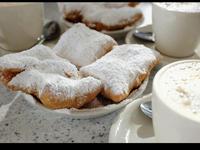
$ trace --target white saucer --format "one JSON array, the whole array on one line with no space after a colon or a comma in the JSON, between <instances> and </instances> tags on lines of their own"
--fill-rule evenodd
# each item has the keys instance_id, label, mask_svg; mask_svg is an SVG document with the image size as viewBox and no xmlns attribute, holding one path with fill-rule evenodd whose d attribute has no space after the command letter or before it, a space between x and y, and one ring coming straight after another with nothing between
<instances>
[{"instance_id":1,"label":"white saucer","mask_svg":"<svg viewBox=\"0 0 200 150\"><path fill-rule=\"evenodd\" d=\"M87 109L67 109L58 109L54 110L50 109L47 108L43 105L37 100L30 95L29 95L22 93L25 99L29 102L34 105L39 109L46 111L47 111L50 113L56 113L62 115L67 115L72 117L75 118L83 119L94 118L106 115L110 113L118 110L122 108L131 102L132 102L141 96L145 90L147 86L149 78L147 78L138 89L133 91L126 100L123 101L117 104L110 104L106 106L102 107Z\"/></svg>"},{"instance_id":2,"label":"white saucer","mask_svg":"<svg viewBox=\"0 0 200 150\"><path fill-rule=\"evenodd\" d=\"M140 104L147 101L150 101L151 97L151 94L149 94L131 103L124 108L124 109L115 120L112 125L110 130L109 137L109 143L154 143L156 142L153 129L152 120L143 114L139 107Z\"/></svg>"}]
</instances>

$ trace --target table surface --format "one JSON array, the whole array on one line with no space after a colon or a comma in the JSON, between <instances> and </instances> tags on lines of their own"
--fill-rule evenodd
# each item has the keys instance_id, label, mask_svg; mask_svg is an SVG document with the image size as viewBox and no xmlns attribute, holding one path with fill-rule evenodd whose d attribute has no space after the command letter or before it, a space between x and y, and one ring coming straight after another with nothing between
<instances>
[{"instance_id":1,"label":"table surface","mask_svg":"<svg viewBox=\"0 0 200 150\"><path fill-rule=\"evenodd\" d=\"M37 107L32 105L25 100L22 95L16 95L16 93L8 90L1 85L0 86L0 142L74 142L107 143L108 141L109 131L113 121L119 113L120 111L115 112L105 116L93 119L82 120L80 119L74 119L67 116L61 116L54 114L50 114L43 111L37 109ZM46 19L59 21L60 17L56 3L45 3L45 15ZM144 13L145 13L145 19L143 25L151 23L151 9L147 9ZM117 42L124 44L124 38Z\"/></svg>"}]
</instances>

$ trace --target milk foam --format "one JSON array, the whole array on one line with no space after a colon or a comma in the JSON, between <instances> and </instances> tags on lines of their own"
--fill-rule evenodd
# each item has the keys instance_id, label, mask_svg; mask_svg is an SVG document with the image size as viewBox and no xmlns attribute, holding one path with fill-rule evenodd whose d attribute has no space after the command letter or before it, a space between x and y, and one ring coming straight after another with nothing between
<instances>
[{"instance_id":1,"label":"milk foam","mask_svg":"<svg viewBox=\"0 0 200 150\"><path fill-rule=\"evenodd\" d=\"M192 2L194 3L188 2L163 2L161 3L156 3L158 6L159 4L159 6L171 11L175 11L186 12L194 12L192 13L196 12L200 12L200 3L196 3Z\"/></svg>"},{"instance_id":2,"label":"milk foam","mask_svg":"<svg viewBox=\"0 0 200 150\"><path fill-rule=\"evenodd\" d=\"M200 115L200 62L186 62L174 66L170 68L164 72L159 80L160 91L162 91L162 96L164 101L169 104L173 109L181 111L183 115L187 115L191 116L196 115L197 118L197 115L199 119Z\"/></svg>"}]
</instances>

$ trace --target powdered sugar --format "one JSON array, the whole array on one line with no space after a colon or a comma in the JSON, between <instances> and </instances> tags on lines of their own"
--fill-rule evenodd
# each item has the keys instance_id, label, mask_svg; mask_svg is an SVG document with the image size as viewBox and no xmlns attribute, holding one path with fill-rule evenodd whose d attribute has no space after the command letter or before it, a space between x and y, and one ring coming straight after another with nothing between
<instances>
[{"instance_id":1,"label":"powdered sugar","mask_svg":"<svg viewBox=\"0 0 200 150\"><path fill-rule=\"evenodd\" d=\"M104 24L105 25L110 26L114 25L112 26L118 25L125 21L126 22L132 20L132 19L136 14L140 14L142 13L140 9L138 8L133 7L129 7L128 4L120 3L122 4L116 3L118 4L110 3L111 4L101 3L65 3L64 6L61 4L59 4L59 5L61 12L65 12L66 14L75 11L80 12L83 18L83 21L95 22L99 22Z\"/></svg>"},{"instance_id":2,"label":"powdered sugar","mask_svg":"<svg viewBox=\"0 0 200 150\"><path fill-rule=\"evenodd\" d=\"M77 11L75 12L81 12L85 9L87 5L92 5L92 3L76 3L70 2L72 3L69 2L65 2L67 3L58 3L59 8L60 12L69 13Z\"/></svg>"},{"instance_id":3,"label":"powdered sugar","mask_svg":"<svg viewBox=\"0 0 200 150\"><path fill-rule=\"evenodd\" d=\"M83 16L84 16L83 21L85 20L89 22L99 22L105 25L109 26L113 26L118 25L124 22L127 22L133 19L133 17L137 14L141 14L141 13L140 9L136 8L129 7L111 8L104 7L101 5L95 5L97 6L90 7L84 11ZM91 13L92 12L94 13Z\"/></svg>"},{"instance_id":4,"label":"powdered sugar","mask_svg":"<svg viewBox=\"0 0 200 150\"><path fill-rule=\"evenodd\" d=\"M87 2L83 3L76 3L70 2L67 2L63 3L58 3L58 7L60 12L65 13L67 13L74 12L74 11L83 13L86 10L84 9L88 9L90 6L90 8L94 6L98 5L102 7L113 8L128 7L129 7L129 2L125 2L121 3L123 2L118 3L114 2L107 2L91 3Z\"/></svg>"},{"instance_id":5,"label":"powdered sugar","mask_svg":"<svg viewBox=\"0 0 200 150\"><path fill-rule=\"evenodd\" d=\"M68 60L64 59L61 58L54 54L54 53L51 49L47 47L42 45L38 45L26 51L25 51L18 53L6 55L0 58L0 69L1 71L8 70L12 71L12 69L16 70L14 69L20 70L22 71L26 69L30 69L34 68L40 70L41 70L44 72L58 73L59 74L65 76L67 75L71 77L78 77L78 71L75 65L71 64Z\"/></svg>"},{"instance_id":6,"label":"powdered sugar","mask_svg":"<svg viewBox=\"0 0 200 150\"><path fill-rule=\"evenodd\" d=\"M20 89L24 89L29 90L30 93L38 93L38 97L40 97L46 87L48 87L49 91L51 91L52 95L56 97L56 100L59 96L58 100L61 101L69 99L74 99L78 97L76 96L83 96L88 93L94 92L97 88L101 87L101 83L99 80L92 78L94 77L89 77L81 79L76 80L67 78L62 76L55 73L43 73L43 72L39 70L31 69L32 70L27 70L19 74L11 80L8 84L10 86L14 86L19 88Z\"/></svg>"},{"instance_id":7,"label":"powdered sugar","mask_svg":"<svg viewBox=\"0 0 200 150\"><path fill-rule=\"evenodd\" d=\"M78 66L84 66L90 64L102 56L108 51L112 49L112 46L117 44L115 40L111 37L101 33L94 30L92 30L85 26L84 24L78 23L68 30L63 34L58 42L53 49L57 52L55 53L61 57L62 57L67 59L74 64Z\"/></svg>"},{"instance_id":8,"label":"powdered sugar","mask_svg":"<svg viewBox=\"0 0 200 150\"><path fill-rule=\"evenodd\" d=\"M137 79L138 75L143 73L147 73L148 71L149 66L157 60L159 56L159 53L141 45L131 44L127 44L125 45L115 46L113 50L104 56L100 59L90 65L81 68L80 71L85 75L90 75L96 77L96 78L101 80L104 86L104 91L111 90L112 93L116 95L125 94L129 94L131 85Z\"/></svg>"},{"instance_id":9,"label":"powdered sugar","mask_svg":"<svg viewBox=\"0 0 200 150\"><path fill-rule=\"evenodd\" d=\"M42 71L40 72L49 73L53 73L61 75L65 77L74 78L79 78L78 71L76 67L72 64L66 61L60 60L56 60L48 59L44 61L43 61L36 65L35 65L31 68L30 69L34 68L35 69Z\"/></svg>"},{"instance_id":10,"label":"powdered sugar","mask_svg":"<svg viewBox=\"0 0 200 150\"><path fill-rule=\"evenodd\" d=\"M51 49L45 46L41 45L38 45L30 49L19 53L9 54L2 57L0 57L0 70L5 70L3 69L10 68L8 69L17 68L24 69L38 63L43 60L48 59L60 59L59 57L55 55Z\"/></svg>"}]
</instances>

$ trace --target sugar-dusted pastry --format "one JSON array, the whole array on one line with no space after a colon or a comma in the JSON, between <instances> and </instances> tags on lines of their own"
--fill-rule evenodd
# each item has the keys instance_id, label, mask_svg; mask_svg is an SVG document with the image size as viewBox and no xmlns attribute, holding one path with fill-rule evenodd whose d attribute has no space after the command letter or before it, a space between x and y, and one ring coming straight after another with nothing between
<instances>
[{"instance_id":1,"label":"sugar-dusted pastry","mask_svg":"<svg viewBox=\"0 0 200 150\"><path fill-rule=\"evenodd\" d=\"M59 8L60 12L64 14L64 18L69 21L74 23L81 22L83 15L82 17L82 13L85 8L87 4L88 3L73 3L67 2L69 3L65 2L67 3L58 3Z\"/></svg>"},{"instance_id":2,"label":"sugar-dusted pastry","mask_svg":"<svg viewBox=\"0 0 200 150\"><path fill-rule=\"evenodd\" d=\"M98 59L104 55L112 49L114 45L117 45L116 41L111 37L102 33L98 32L94 30L90 29L83 24L81 23L77 23L79 24L76 24L71 28L66 31L61 37L58 42L53 49L56 53L59 56L67 59L72 63L79 67L84 66L90 64Z\"/></svg>"},{"instance_id":3,"label":"sugar-dusted pastry","mask_svg":"<svg viewBox=\"0 0 200 150\"><path fill-rule=\"evenodd\" d=\"M119 46L115 46L113 50L95 62L87 66L80 68L80 72L85 76L92 76L102 81L103 87L102 94L106 97L116 102L119 102L123 100L129 95L132 90L140 86L142 82L149 74L151 70L159 61L159 53L146 47L142 45L132 44L126 44Z\"/></svg>"},{"instance_id":4,"label":"sugar-dusted pastry","mask_svg":"<svg viewBox=\"0 0 200 150\"><path fill-rule=\"evenodd\" d=\"M140 2L130 2L127 4L131 7L134 7L140 4L138 3Z\"/></svg>"},{"instance_id":5,"label":"sugar-dusted pastry","mask_svg":"<svg viewBox=\"0 0 200 150\"><path fill-rule=\"evenodd\" d=\"M44 70L53 71L59 73L65 74L68 76L74 77L78 77L78 71L75 65L71 64L70 62L65 59L63 59L54 54L54 53L51 49L47 47L42 45L38 45L28 50L22 52L11 54L5 55L2 57L0 57L0 81L2 81L5 85L9 81L15 76L19 73L29 68L36 68L40 67L40 69Z\"/></svg>"},{"instance_id":6,"label":"sugar-dusted pastry","mask_svg":"<svg viewBox=\"0 0 200 150\"><path fill-rule=\"evenodd\" d=\"M102 86L100 81L91 77L80 79L78 71L75 65L71 64L68 60L58 57L51 49L43 45L39 45L29 50L25 51L19 53L6 55L0 58L0 78L3 83L8 87L13 90L20 91L36 96L44 105L50 108L79 108L95 99L96 95L101 91Z\"/></svg>"},{"instance_id":7,"label":"sugar-dusted pastry","mask_svg":"<svg viewBox=\"0 0 200 150\"><path fill-rule=\"evenodd\" d=\"M136 23L140 20L141 20L143 16L141 11L139 8L129 7L121 7L117 8L113 7L109 8L110 7L104 7L101 5L93 5L93 6L86 9L83 14L83 18L82 20L85 24L91 28L101 31L102 30L106 30L110 31L113 30L117 30L122 29L128 26L134 25Z\"/></svg>"},{"instance_id":8,"label":"sugar-dusted pastry","mask_svg":"<svg viewBox=\"0 0 200 150\"><path fill-rule=\"evenodd\" d=\"M65 108L79 108L88 103L94 100L96 96L101 90L102 88L101 81L96 79L92 77L90 77L79 79L73 79L67 78L56 73L45 73L49 71L47 69L45 72L42 70L30 69L27 70L14 76L10 82L8 82L8 87L13 90L19 90L32 95L36 96L46 107L54 109Z\"/></svg>"},{"instance_id":9,"label":"sugar-dusted pastry","mask_svg":"<svg viewBox=\"0 0 200 150\"><path fill-rule=\"evenodd\" d=\"M64 15L64 17L66 20L74 23L81 22L85 23L89 27L99 31L106 30L110 31L115 30L124 29L125 27L133 25L143 18L143 16L141 11L139 8L135 7L138 3L137 2L117 3L107 3L103 2L105 3L63 3L65 4L59 3L60 12L61 11Z\"/></svg>"}]
</instances>

